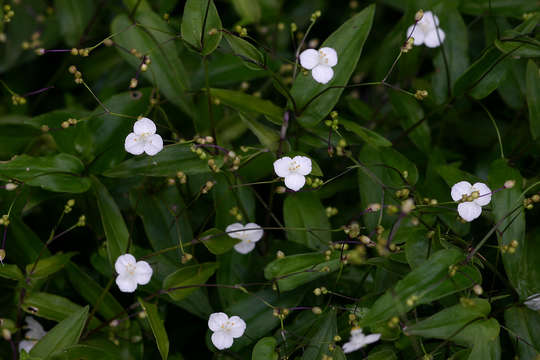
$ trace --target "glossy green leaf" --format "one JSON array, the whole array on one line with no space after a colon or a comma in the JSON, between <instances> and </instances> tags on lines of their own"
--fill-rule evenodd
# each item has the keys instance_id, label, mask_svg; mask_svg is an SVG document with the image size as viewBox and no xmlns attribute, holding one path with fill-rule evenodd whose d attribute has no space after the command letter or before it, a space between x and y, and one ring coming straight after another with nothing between
<instances>
[{"instance_id":1,"label":"glossy green leaf","mask_svg":"<svg viewBox=\"0 0 540 360\"><path fill-rule=\"evenodd\" d=\"M224 35L225 38L232 49L233 53L238 57L242 59L245 66L252 70L262 70L265 63L264 58L262 54L257 48L247 41L240 37L231 33L225 32Z\"/></svg>"},{"instance_id":2,"label":"glossy green leaf","mask_svg":"<svg viewBox=\"0 0 540 360\"><path fill-rule=\"evenodd\" d=\"M264 337L257 342L254 347L252 353L252 360L278 360L278 355L275 350L277 343L276 339L273 337Z\"/></svg>"},{"instance_id":3,"label":"glossy green leaf","mask_svg":"<svg viewBox=\"0 0 540 360\"><path fill-rule=\"evenodd\" d=\"M58 154L53 156L38 157L34 157L26 155L20 155L9 161L0 162L0 176L8 180L11 179L15 179L22 182L31 180L36 177L53 173L57 173L80 174L84 169L83 163L77 158L68 154Z\"/></svg>"},{"instance_id":4,"label":"glossy green leaf","mask_svg":"<svg viewBox=\"0 0 540 360\"><path fill-rule=\"evenodd\" d=\"M182 171L187 175L192 175L211 172L206 160L200 160L197 155L190 150L191 145L187 144L166 145L161 152L156 155L151 157L144 155L134 157L119 164L115 167L105 172L103 175L108 177L125 178L135 176L175 177L178 171ZM215 161L219 164L219 158Z\"/></svg>"},{"instance_id":5,"label":"glossy green leaf","mask_svg":"<svg viewBox=\"0 0 540 360\"><path fill-rule=\"evenodd\" d=\"M460 11L470 15L482 15L488 13L495 15L509 16L512 15L519 17L524 13L530 12L536 9L535 3L528 0L477 0L475 1L468 1L460 3Z\"/></svg>"},{"instance_id":6,"label":"glossy green leaf","mask_svg":"<svg viewBox=\"0 0 540 360\"><path fill-rule=\"evenodd\" d=\"M109 360L114 360L117 354L112 354L109 350L102 347L95 346L82 344L76 344L78 345L73 345L66 348L50 357L50 360L88 360L92 359Z\"/></svg>"},{"instance_id":7,"label":"glossy green leaf","mask_svg":"<svg viewBox=\"0 0 540 360\"><path fill-rule=\"evenodd\" d=\"M476 182L484 182L483 180L454 166L448 165L441 165L436 168L437 173L442 177L449 187L448 191L450 194L451 188L454 184L460 181L467 181L473 184Z\"/></svg>"},{"instance_id":8,"label":"glossy green leaf","mask_svg":"<svg viewBox=\"0 0 540 360\"><path fill-rule=\"evenodd\" d=\"M222 31L221 33L222 24L213 0L189 0L185 3L181 29L181 33L183 40L190 44L195 48L200 50L202 55L207 55L213 52L218 46L222 37ZM217 33L212 35L208 34L211 29L216 29Z\"/></svg>"},{"instance_id":9,"label":"glossy green leaf","mask_svg":"<svg viewBox=\"0 0 540 360\"><path fill-rule=\"evenodd\" d=\"M210 252L216 255L223 254L232 249L235 244L240 240L229 237L224 231L213 228L206 231L199 236L200 241L205 245Z\"/></svg>"},{"instance_id":10,"label":"glossy green leaf","mask_svg":"<svg viewBox=\"0 0 540 360\"><path fill-rule=\"evenodd\" d=\"M171 102L179 107L186 114L193 118L193 107L185 92L190 86L189 77L179 56L175 42L170 40L171 28L155 13L148 11L137 12L136 19L141 26L130 26L132 23L127 15L121 14L114 19L111 25L111 33L119 33L114 37L115 42L128 49L136 48L142 55L149 55L152 61L147 72L142 73L145 78L156 85ZM126 52L119 51L120 55L134 68L138 68L141 64L141 60Z\"/></svg>"},{"instance_id":11,"label":"glossy green leaf","mask_svg":"<svg viewBox=\"0 0 540 360\"><path fill-rule=\"evenodd\" d=\"M243 21L246 23L258 22L261 17L261 7L258 0L232 0L232 3L237 13L241 16Z\"/></svg>"},{"instance_id":12,"label":"glossy green leaf","mask_svg":"<svg viewBox=\"0 0 540 360\"><path fill-rule=\"evenodd\" d=\"M529 17L525 21L514 28L506 31L499 38L494 41L496 46L502 53L510 53L515 57L540 57L540 41L528 35L533 35L535 27L537 26L540 21L540 14L535 14Z\"/></svg>"},{"instance_id":13,"label":"glossy green leaf","mask_svg":"<svg viewBox=\"0 0 540 360\"><path fill-rule=\"evenodd\" d=\"M7 264L3 264L1 265L0 266L0 277L13 280L22 280L25 278L24 277L21 270L19 269L17 265Z\"/></svg>"},{"instance_id":14,"label":"glossy green leaf","mask_svg":"<svg viewBox=\"0 0 540 360\"><path fill-rule=\"evenodd\" d=\"M233 177L223 173L213 175L216 182L212 190L212 195L216 211L215 222L215 228L224 230L229 225L239 221L235 214L230 212L233 208L237 208L238 214L242 215L242 221L246 223L255 221L255 208L256 210L255 198L252 191L247 186L243 186L238 177Z\"/></svg>"},{"instance_id":15,"label":"glossy green leaf","mask_svg":"<svg viewBox=\"0 0 540 360\"><path fill-rule=\"evenodd\" d=\"M517 348L517 353L520 359L535 359L540 353L540 339L537 334L540 334L540 316L537 311L533 311L525 307L509 307L504 313L505 324L509 329L508 333L512 340L513 345Z\"/></svg>"},{"instance_id":16,"label":"glossy green leaf","mask_svg":"<svg viewBox=\"0 0 540 360\"><path fill-rule=\"evenodd\" d=\"M31 118L25 116L14 114L10 114L5 116L0 117L0 159L7 160L11 158L14 154L18 154L25 150L32 141L43 133L39 128L38 124Z\"/></svg>"},{"instance_id":17,"label":"glossy green leaf","mask_svg":"<svg viewBox=\"0 0 540 360\"><path fill-rule=\"evenodd\" d=\"M378 299L367 314L361 321L361 326L367 326L382 322L389 318L406 312L418 305L428 303L462 290L481 282L480 272L475 267L459 265L466 258L461 250L452 248L438 251L434 254L423 264L406 275L402 280L398 281L394 288L388 291ZM458 265L459 269L452 278L449 274L449 267L453 265ZM412 304L407 302L413 296L418 297Z\"/></svg>"},{"instance_id":18,"label":"glossy green leaf","mask_svg":"<svg viewBox=\"0 0 540 360\"><path fill-rule=\"evenodd\" d=\"M269 280L277 280L277 285L280 291L287 291L292 290L306 283L327 275L332 272L337 271L340 267L339 253L334 253L331 260L326 260L324 254L318 253L308 253L306 254L297 254L274 260L267 265L264 271L265 278ZM331 271L322 271L326 266Z\"/></svg>"},{"instance_id":19,"label":"glossy green leaf","mask_svg":"<svg viewBox=\"0 0 540 360\"><path fill-rule=\"evenodd\" d=\"M224 89L218 89L212 88L210 92L212 96L220 100L224 104L229 106L239 111L247 113L255 113L265 115L267 119L274 123L274 124L281 125L283 121L283 110L268 100L265 100L255 96L247 94L243 92Z\"/></svg>"},{"instance_id":20,"label":"glossy green leaf","mask_svg":"<svg viewBox=\"0 0 540 360\"><path fill-rule=\"evenodd\" d=\"M204 284L214 273L219 265L213 262L205 263L187 266L179 269L165 278L163 282L163 289L167 290L168 295L174 300L180 300L186 297L198 288L193 285ZM168 290L170 289L179 287L186 287L186 288L175 290Z\"/></svg>"},{"instance_id":21,"label":"glossy green leaf","mask_svg":"<svg viewBox=\"0 0 540 360\"><path fill-rule=\"evenodd\" d=\"M89 23L95 10L95 4L93 0L56 0L53 2L58 13L58 17L62 34L68 45L72 47L76 47L82 39L85 29Z\"/></svg>"},{"instance_id":22,"label":"glossy green leaf","mask_svg":"<svg viewBox=\"0 0 540 360\"><path fill-rule=\"evenodd\" d=\"M287 230L287 239L313 249L321 249L327 247L331 240L330 225L323 206L315 192L299 192L287 196L284 202L283 209L283 216Z\"/></svg>"},{"instance_id":23,"label":"glossy green leaf","mask_svg":"<svg viewBox=\"0 0 540 360\"><path fill-rule=\"evenodd\" d=\"M316 331L310 339L309 344L303 354L302 360L322 359L323 355L327 355L329 351L328 344L333 342L333 338L337 335L337 327L336 310L332 309L322 315L314 327ZM339 353L342 349L338 348L335 350L336 354L332 353L333 357Z\"/></svg>"},{"instance_id":24,"label":"glossy green leaf","mask_svg":"<svg viewBox=\"0 0 540 360\"><path fill-rule=\"evenodd\" d=\"M370 31L375 11L375 5L370 5L343 24L324 41L320 47L331 47L338 53L338 64L333 68L334 78L327 84L317 83L309 73L306 77L300 73L295 80L291 92L296 104L296 110L300 114L297 120L304 126L314 126L327 116L334 107L343 92L343 88L335 88L325 91L334 86L345 86L357 65L364 44ZM326 92L315 99L322 91Z\"/></svg>"},{"instance_id":25,"label":"glossy green leaf","mask_svg":"<svg viewBox=\"0 0 540 360\"><path fill-rule=\"evenodd\" d=\"M262 124L256 120L250 115L240 113L239 116L242 121L253 133L257 137L261 144L271 151L275 151L278 149L280 137L278 131L271 128L267 126Z\"/></svg>"},{"instance_id":26,"label":"glossy green leaf","mask_svg":"<svg viewBox=\"0 0 540 360\"><path fill-rule=\"evenodd\" d=\"M59 253L52 256L40 259L34 269L34 264L28 264L26 267L26 274L30 277L34 279L44 278L57 272L61 270L70 260L75 254L74 252L64 253Z\"/></svg>"},{"instance_id":27,"label":"glossy green leaf","mask_svg":"<svg viewBox=\"0 0 540 360\"><path fill-rule=\"evenodd\" d=\"M26 181L27 185L39 187L43 189L55 192L76 193L83 193L89 190L91 183L90 179L86 177L82 177L71 174L48 174L35 177L30 180Z\"/></svg>"},{"instance_id":28,"label":"glossy green leaf","mask_svg":"<svg viewBox=\"0 0 540 360\"><path fill-rule=\"evenodd\" d=\"M359 136L362 140L371 145L375 147L387 147L392 146L392 143L387 139L381 135L352 121L343 119L339 119L339 124L344 126L345 129L354 133Z\"/></svg>"},{"instance_id":29,"label":"glossy green leaf","mask_svg":"<svg viewBox=\"0 0 540 360\"><path fill-rule=\"evenodd\" d=\"M146 302L141 299L138 300L146 314L156 341L162 359L165 360L168 358L169 350L169 341L167 333L162 320L159 315L157 306L155 304Z\"/></svg>"},{"instance_id":30,"label":"glossy green leaf","mask_svg":"<svg viewBox=\"0 0 540 360\"><path fill-rule=\"evenodd\" d=\"M52 329L34 346L30 352L31 356L46 358L56 352L60 351L69 346L77 344L81 335L87 319L89 307L87 306L75 312L70 316L62 321Z\"/></svg>"},{"instance_id":31,"label":"glossy green leaf","mask_svg":"<svg viewBox=\"0 0 540 360\"><path fill-rule=\"evenodd\" d=\"M529 124L532 138L537 139L540 135L540 70L533 60L529 60L527 64L526 77L526 86L527 101L529 112Z\"/></svg>"},{"instance_id":32,"label":"glossy green leaf","mask_svg":"<svg viewBox=\"0 0 540 360\"><path fill-rule=\"evenodd\" d=\"M390 99L395 113L400 120L401 125L404 130L407 130L425 117L424 112L418 101L409 95L398 92L390 92ZM409 137L414 144L421 150L425 152L429 152L431 139L430 129L427 122L424 121L408 134Z\"/></svg>"},{"instance_id":33,"label":"glossy green leaf","mask_svg":"<svg viewBox=\"0 0 540 360\"><path fill-rule=\"evenodd\" d=\"M246 256L235 251L230 251L218 256L217 259L220 265L216 275L216 282L220 284L231 285L246 283L251 278L252 272L249 265L258 260L254 260L254 256ZM236 289L220 287L216 290L218 290L220 302L226 308L247 296L246 294Z\"/></svg>"},{"instance_id":34,"label":"glossy green leaf","mask_svg":"<svg viewBox=\"0 0 540 360\"><path fill-rule=\"evenodd\" d=\"M114 199L106 188L97 178L93 177L92 179L94 192L99 209L103 228L107 241L107 250L110 263L113 265L119 256L126 253L128 249L129 237L129 233L121 213Z\"/></svg>"}]
</instances>

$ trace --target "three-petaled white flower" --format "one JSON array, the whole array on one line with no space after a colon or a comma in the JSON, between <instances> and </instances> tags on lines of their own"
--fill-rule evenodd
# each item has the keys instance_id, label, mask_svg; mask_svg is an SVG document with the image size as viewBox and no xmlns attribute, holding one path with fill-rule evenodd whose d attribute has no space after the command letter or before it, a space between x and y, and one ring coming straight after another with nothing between
<instances>
[{"instance_id":1,"label":"three-petaled white flower","mask_svg":"<svg viewBox=\"0 0 540 360\"><path fill-rule=\"evenodd\" d=\"M212 342L215 347L220 350L226 349L232 346L234 338L238 338L242 336L246 328L246 324L243 319L237 316L233 316L229 318L226 314L222 312L210 314L208 322L208 326L213 333L211 337Z\"/></svg>"},{"instance_id":2,"label":"three-petaled white flower","mask_svg":"<svg viewBox=\"0 0 540 360\"><path fill-rule=\"evenodd\" d=\"M301 67L312 71L312 75L315 81L324 84L328 83L333 78L334 72L332 69L337 63L338 59L336 51L332 48L328 47L323 47L318 50L312 49L305 50L299 55Z\"/></svg>"},{"instance_id":3,"label":"three-petaled white flower","mask_svg":"<svg viewBox=\"0 0 540 360\"><path fill-rule=\"evenodd\" d=\"M47 332L43 328L40 323L39 323L32 317L28 316L25 318L26 326L25 326L28 330L25 335L25 340L22 340L19 344L19 351L24 349L28 354L38 341L45 336Z\"/></svg>"},{"instance_id":4,"label":"three-petaled white flower","mask_svg":"<svg viewBox=\"0 0 540 360\"><path fill-rule=\"evenodd\" d=\"M116 283L121 291L130 293L135 291L138 285L143 285L148 284L152 276L153 271L149 264L145 261L139 261L137 262L134 256L130 254L123 254L117 258L115 265L115 269L118 274L116 279Z\"/></svg>"},{"instance_id":5,"label":"three-petaled white flower","mask_svg":"<svg viewBox=\"0 0 540 360\"><path fill-rule=\"evenodd\" d=\"M433 48L438 47L443 42L445 38L445 34L443 30L439 28L439 20L437 16L430 11L426 11L423 15L423 17L416 23L416 27L413 23L407 30L407 37L412 36L414 39L414 45L418 46L424 44L428 47Z\"/></svg>"},{"instance_id":6,"label":"three-petaled white flower","mask_svg":"<svg viewBox=\"0 0 540 360\"><path fill-rule=\"evenodd\" d=\"M255 247L255 243L261 239L264 233L260 226L255 223L249 223L245 225L239 223L235 223L227 226L226 231L230 237L241 240L242 241L234 245L234 249L238 252L242 254L246 254L252 251Z\"/></svg>"},{"instance_id":7,"label":"three-petaled white flower","mask_svg":"<svg viewBox=\"0 0 540 360\"><path fill-rule=\"evenodd\" d=\"M344 353L348 353L353 352L371 343L375 342L379 340L382 334L376 334L364 335L361 328L355 327L350 332L351 336L348 342L344 344L342 348Z\"/></svg>"},{"instance_id":8,"label":"three-petaled white flower","mask_svg":"<svg viewBox=\"0 0 540 360\"><path fill-rule=\"evenodd\" d=\"M296 156L292 159L286 156L276 160L273 164L275 172L278 176L284 178L285 186L292 190L297 191L303 187L305 183L305 176L312 172L312 164L310 158L303 156Z\"/></svg>"},{"instance_id":9,"label":"three-petaled white flower","mask_svg":"<svg viewBox=\"0 0 540 360\"><path fill-rule=\"evenodd\" d=\"M139 155L144 152L151 156L155 155L163 149L163 141L160 135L156 134L156 126L152 120L144 117L134 123L133 132L128 135L125 140L125 150L134 155Z\"/></svg>"},{"instance_id":10,"label":"three-petaled white flower","mask_svg":"<svg viewBox=\"0 0 540 360\"><path fill-rule=\"evenodd\" d=\"M451 192L451 196L454 201L460 201L458 208L458 213L465 221L469 222L479 217L482 211L482 207L490 203L491 199L491 190L486 184L478 182L472 185L466 181L461 181L452 186Z\"/></svg>"},{"instance_id":11,"label":"three-petaled white flower","mask_svg":"<svg viewBox=\"0 0 540 360\"><path fill-rule=\"evenodd\" d=\"M537 293L530 296L524 301L524 305L528 307L530 309L536 311L540 310L540 293Z\"/></svg>"}]
</instances>

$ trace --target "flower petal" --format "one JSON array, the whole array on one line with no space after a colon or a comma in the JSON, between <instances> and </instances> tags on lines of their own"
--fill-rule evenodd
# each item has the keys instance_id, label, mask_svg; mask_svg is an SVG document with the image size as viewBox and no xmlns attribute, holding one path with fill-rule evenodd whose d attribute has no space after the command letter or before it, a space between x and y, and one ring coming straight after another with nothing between
<instances>
[{"instance_id":1,"label":"flower petal","mask_svg":"<svg viewBox=\"0 0 540 360\"><path fill-rule=\"evenodd\" d=\"M38 341L32 340L22 340L19 344L19 348L18 346L19 351L23 350L23 349L28 353L30 353L31 349L36 345Z\"/></svg>"},{"instance_id":2,"label":"flower petal","mask_svg":"<svg viewBox=\"0 0 540 360\"><path fill-rule=\"evenodd\" d=\"M312 162L310 158L303 156L295 156L292 160L296 162L299 166L299 168L295 172L304 176L310 174L312 170Z\"/></svg>"},{"instance_id":3,"label":"flower petal","mask_svg":"<svg viewBox=\"0 0 540 360\"><path fill-rule=\"evenodd\" d=\"M323 56L323 60L325 65L332 67L336 65L338 61L338 59L337 52L332 48L328 47L324 47L319 49L319 54L320 52Z\"/></svg>"},{"instance_id":4,"label":"flower petal","mask_svg":"<svg viewBox=\"0 0 540 360\"><path fill-rule=\"evenodd\" d=\"M438 30L439 36L439 37L437 37L437 33L435 29L434 29L426 34L424 39L424 43L427 47L434 48L440 46L441 43L444 42L445 36L445 34L443 30L439 28ZM439 40L440 37L440 41Z\"/></svg>"},{"instance_id":5,"label":"flower petal","mask_svg":"<svg viewBox=\"0 0 540 360\"><path fill-rule=\"evenodd\" d=\"M134 123L134 133L138 135L145 134L143 133L150 134L155 134L156 130L156 126L153 121L145 117L144 117Z\"/></svg>"},{"instance_id":6,"label":"flower petal","mask_svg":"<svg viewBox=\"0 0 540 360\"><path fill-rule=\"evenodd\" d=\"M302 67L308 70L312 69L319 64L319 53L314 49L307 49L302 52L299 57L300 63Z\"/></svg>"},{"instance_id":7,"label":"flower petal","mask_svg":"<svg viewBox=\"0 0 540 360\"><path fill-rule=\"evenodd\" d=\"M257 224L255 223L249 223L244 226L245 232L244 230L245 238L252 242L256 242L259 241L262 237L264 233L263 229Z\"/></svg>"},{"instance_id":8,"label":"flower petal","mask_svg":"<svg viewBox=\"0 0 540 360\"><path fill-rule=\"evenodd\" d=\"M136 264L136 260L134 256L130 254L123 254L118 257L115 263L115 269L118 274L122 274L126 272L126 267L129 265L134 265Z\"/></svg>"},{"instance_id":9,"label":"flower petal","mask_svg":"<svg viewBox=\"0 0 540 360\"><path fill-rule=\"evenodd\" d=\"M472 190L472 186L469 182L465 181L460 181L452 186L451 191L451 196L453 200L454 201L458 201L462 199L463 194L467 195L467 196L471 194Z\"/></svg>"},{"instance_id":10,"label":"flower petal","mask_svg":"<svg viewBox=\"0 0 540 360\"><path fill-rule=\"evenodd\" d=\"M243 239L244 237L244 231L243 233L244 226L240 223L235 223L227 226L225 230L229 237L239 239Z\"/></svg>"},{"instance_id":11,"label":"flower petal","mask_svg":"<svg viewBox=\"0 0 540 360\"><path fill-rule=\"evenodd\" d=\"M41 324L32 317L30 316L25 317L25 321L27 325L26 326L28 330L25 334L26 338L34 340L38 340L45 336L46 332L43 328Z\"/></svg>"},{"instance_id":12,"label":"flower petal","mask_svg":"<svg viewBox=\"0 0 540 360\"><path fill-rule=\"evenodd\" d=\"M137 287L137 282L135 278L135 276L127 275L118 275L116 279L116 283L121 291L124 292L131 293L135 291Z\"/></svg>"},{"instance_id":13,"label":"flower petal","mask_svg":"<svg viewBox=\"0 0 540 360\"><path fill-rule=\"evenodd\" d=\"M297 191L301 189L304 186L305 182L305 178L303 175L297 174L291 174L286 177L284 182L286 187L292 190Z\"/></svg>"},{"instance_id":14,"label":"flower petal","mask_svg":"<svg viewBox=\"0 0 540 360\"><path fill-rule=\"evenodd\" d=\"M407 29L407 39L410 35L411 36L415 39L414 40L413 44L416 46L422 45L424 41L424 34L417 24L415 28L414 24ZM414 32L413 30L414 27Z\"/></svg>"},{"instance_id":15,"label":"flower petal","mask_svg":"<svg viewBox=\"0 0 540 360\"><path fill-rule=\"evenodd\" d=\"M246 328L246 324L243 319L237 316L232 316L229 320L229 334L234 338L238 338L242 336Z\"/></svg>"},{"instance_id":16,"label":"flower petal","mask_svg":"<svg viewBox=\"0 0 540 360\"><path fill-rule=\"evenodd\" d=\"M344 353L350 353L355 351L361 348L362 346L362 344L352 341L346 342L348 343L343 344L342 349Z\"/></svg>"},{"instance_id":17,"label":"flower petal","mask_svg":"<svg viewBox=\"0 0 540 360\"><path fill-rule=\"evenodd\" d=\"M144 152L144 148L145 142L140 139L135 133L131 133L126 137L125 142L125 150L129 153L133 154L134 155L139 155L143 153Z\"/></svg>"},{"instance_id":18,"label":"flower petal","mask_svg":"<svg viewBox=\"0 0 540 360\"><path fill-rule=\"evenodd\" d=\"M463 202L465 203L460 203L458 206L458 212L461 217L466 221L469 222L477 218L481 215L482 210L481 206L480 206L473 202Z\"/></svg>"},{"instance_id":19,"label":"flower petal","mask_svg":"<svg viewBox=\"0 0 540 360\"><path fill-rule=\"evenodd\" d=\"M478 205L483 206L484 206L490 203L492 194L491 190L487 185L483 183L478 182L472 185L473 192L474 190L478 191L480 195L481 196L473 201Z\"/></svg>"},{"instance_id":20,"label":"flower petal","mask_svg":"<svg viewBox=\"0 0 540 360\"><path fill-rule=\"evenodd\" d=\"M153 274L153 270L151 266L145 261L138 261L136 264L135 274L135 278L138 284L143 285L148 284Z\"/></svg>"},{"instance_id":21,"label":"flower petal","mask_svg":"<svg viewBox=\"0 0 540 360\"><path fill-rule=\"evenodd\" d=\"M377 341L380 339L381 335L382 334L371 334L364 337L364 342L366 345Z\"/></svg>"},{"instance_id":22,"label":"flower petal","mask_svg":"<svg viewBox=\"0 0 540 360\"><path fill-rule=\"evenodd\" d=\"M233 343L233 337L227 333L223 331L217 331L219 332L214 332L211 337L212 342L217 349L221 350L226 349L231 347Z\"/></svg>"},{"instance_id":23,"label":"flower petal","mask_svg":"<svg viewBox=\"0 0 540 360\"><path fill-rule=\"evenodd\" d=\"M234 245L234 249L238 252L242 254L246 254L252 251L255 247L255 242L242 241Z\"/></svg>"},{"instance_id":24,"label":"flower petal","mask_svg":"<svg viewBox=\"0 0 540 360\"><path fill-rule=\"evenodd\" d=\"M439 20L437 16L431 11L426 11L423 16L421 20L419 21L423 23L423 24L433 28L439 25Z\"/></svg>"},{"instance_id":25,"label":"flower petal","mask_svg":"<svg viewBox=\"0 0 540 360\"><path fill-rule=\"evenodd\" d=\"M318 65L312 69L312 75L315 81L319 82L320 83L325 84L327 83L333 78L334 72L330 66L322 65Z\"/></svg>"},{"instance_id":26,"label":"flower petal","mask_svg":"<svg viewBox=\"0 0 540 360\"><path fill-rule=\"evenodd\" d=\"M151 156L155 155L163 149L163 141L160 135L156 134L154 134L148 137L144 147L144 151L149 155Z\"/></svg>"},{"instance_id":27,"label":"flower petal","mask_svg":"<svg viewBox=\"0 0 540 360\"><path fill-rule=\"evenodd\" d=\"M227 315L225 313L221 312L216 312L218 313L212 313L209 318L208 323L208 324L209 329L215 332L222 330L221 326L226 324L226 323L229 319Z\"/></svg>"},{"instance_id":28,"label":"flower petal","mask_svg":"<svg viewBox=\"0 0 540 360\"><path fill-rule=\"evenodd\" d=\"M536 311L540 310L540 293L537 293L530 296L524 301L524 305L531 309L532 310Z\"/></svg>"},{"instance_id":29,"label":"flower petal","mask_svg":"<svg viewBox=\"0 0 540 360\"><path fill-rule=\"evenodd\" d=\"M290 157L286 156L276 160L273 164L274 170L277 176L281 177L285 177L290 174L289 168L291 164L292 160Z\"/></svg>"}]
</instances>

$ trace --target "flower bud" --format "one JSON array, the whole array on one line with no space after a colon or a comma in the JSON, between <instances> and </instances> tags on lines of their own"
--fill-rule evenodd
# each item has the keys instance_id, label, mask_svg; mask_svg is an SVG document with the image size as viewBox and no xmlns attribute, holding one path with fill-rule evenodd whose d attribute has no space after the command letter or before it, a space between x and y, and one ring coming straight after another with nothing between
<instances>
[{"instance_id":1,"label":"flower bud","mask_svg":"<svg viewBox=\"0 0 540 360\"><path fill-rule=\"evenodd\" d=\"M480 286L482 285L477 284L473 286L473 290L476 295L478 296L482 295L483 291L482 287Z\"/></svg>"},{"instance_id":2,"label":"flower bud","mask_svg":"<svg viewBox=\"0 0 540 360\"><path fill-rule=\"evenodd\" d=\"M4 260L6 256L6 252L5 249L0 249L0 262L4 262L2 261Z\"/></svg>"},{"instance_id":3,"label":"flower bud","mask_svg":"<svg viewBox=\"0 0 540 360\"><path fill-rule=\"evenodd\" d=\"M18 185L11 182L10 182L5 185L5 189L8 191L12 191L16 189L18 186Z\"/></svg>"},{"instance_id":4,"label":"flower bud","mask_svg":"<svg viewBox=\"0 0 540 360\"><path fill-rule=\"evenodd\" d=\"M317 307L313 307L312 310L312 312L316 315L320 315L322 313L322 309L321 308L316 306Z\"/></svg>"},{"instance_id":5,"label":"flower bud","mask_svg":"<svg viewBox=\"0 0 540 360\"><path fill-rule=\"evenodd\" d=\"M12 336L11 331L5 328L3 328L2 331L2 336L6 341L10 341Z\"/></svg>"},{"instance_id":6,"label":"flower bud","mask_svg":"<svg viewBox=\"0 0 540 360\"><path fill-rule=\"evenodd\" d=\"M417 11L415 15L415 21L417 22L421 20L423 18L424 14L423 10L421 9Z\"/></svg>"},{"instance_id":7,"label":"flower bud","mask_svg":"<svg viewBox=\"0 0 540 360\"><path fill-rule=\"evenodd\" d=\"M279 250L278 250L276 254L276 258L279 259L285 258L285 253L283 251Z\"/></svg>"}]
</instances>

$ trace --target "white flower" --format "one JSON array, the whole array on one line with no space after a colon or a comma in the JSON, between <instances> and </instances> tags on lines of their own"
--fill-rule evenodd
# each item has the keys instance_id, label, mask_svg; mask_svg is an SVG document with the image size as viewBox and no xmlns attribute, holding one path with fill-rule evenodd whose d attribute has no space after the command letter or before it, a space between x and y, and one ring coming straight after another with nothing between
<instances>
[{"instance_id":1,"label":"white flower","mask_svg":"<svg viewBox=\"0 0 540 360\"><path fill-rule=\"evenodd\" d=\"M208 322L208 326L213 333L211 337L212 342L217 349L221 350L229 348L232 346L234 338L238 338L242 336L246 328L246 323L239 316L232 316L230 319L224 312L218 312L210 315Z\"/></svg>"},{"instance_id":2,"label":"white flower","mask_svg":"<svg viewBox=\"0 0 540 360\"><path fill-rule=\"evenodd\" d=\"M275 172L279 177L283 177L285 180L285 186L292 190L297 191L303 187L305 183L305 176L309 174L312 170L311 160L307 157L301 156L296 156L292 159L289 157L283 157L275 161L273 164Z\"/></svg>"},{"instance_id":3,"label":"white flower","mask_svg":"<svg viewBox=\"0 0 540 360\"><path fill-rule=\"evenodd\" d=\"M529 309L536 311L540 310L540 293L536 293L528 297L524 303Z\"/></svg>"},{"instance_id":4,"label":"white flower","mask_svg":"<svg viewBox=\"0 0 540 360\"><path fill-rule=\"evenodd\" d=\"M163 149L163 141L160 135L156 134L156 127L153 121L147 118L142 118L135 122L133 129L134 131L127 136L125 140L125 150L134 155L139 155L145 152L152 157Z\"/></svg>"},{"instance_id":5,"label":"white flower","mask_svg":"<svg viewBox=\"0 0 540 360\"><path fill-rule=\"evenodd\" d=\"M351 336L349 342L345 343L342 347L344 353L349 353L357 350L371 343L375 342L379 340L382 334L376 334L364 335L361 328L356 328L356 327L351 330Z\"/></svg>"},{"instance_id":6,"label":"white flower","mask_svg":"<svg viewBox=\"0 0 540 360\"><path fill-rule=\"evenodd\" d=\"M333 78L334 72L332 69L337 63L338 59L336 51L332 48L328 47L323 47L318 50L312 49L303 50L299 57L301 66L308 70L312 70L312 75L315 81L324 84L328 83Z\"/></svg>"},{"instance_id":7,"label":"white flower","mask_svg":"<svg viewBox=\"0 0 540 360\"><path fill-rule=\"evenodd\" d=\"M458 206L458 213L465 221L469 222L479 217L482 211L482 207L490 203L491 199L491 190L486 184L478 182L473 185L466 181L461 181L452 186L451 192L451 196L454 201L461 201Z\"/></svg>"},{"instance_id":8,"label":"white flower","mask_svg":"<svg viewBox=\"0 0 540 360\"><path fill-rule=\"evenodd\" d=\"M115 269L118 274L116 281L119 288L122 292L134 292L138 285L144 285L148 283L152 277L153 271L149 264L145 261L139 261L137 262L134 256L130 254L125 254L118 257L115 263Z\"/></svg>"},{"instance_id":9,"label":"white flower","mask_svg":"<svg viewBox=\"0 0 540 360\"><path fill-rule=\"evenodd\" d=\"M47 332L43 328L33 317L25 317L26 326L25 326L28 330L25 335L25 340L22 340L19 344L19 350L20 352L23 348L28 354L34 346L39 340L45 336Z\"/></svg>"},{"instance_id":10,"label":"white flower","mask_svg":"<svg viewBox=\"0 0 540 360\"><path fill-rule=\"evenodd\" d=\"M437 16L430 11L426 11L421 19L417 22L416 27L413 23L407 30L407 37L412 36L414 39L414 45L418 46L424 44L428 47L433 48L437 47L443 42L445 38L445 34L443 30L439 28L439 20ZM438 37L437 34L437 29L438 31Z\"/></svg>"},{"instance_id":11,"label":"white flower","mask_svg":"<svg viewBox=\"0 0 540 360\"><path fill-rule=\"evenodd\" d=\"M234 245L234 249L238 252L242 254L246 254L252 251L255 247L255 243L261 239L264 233L260 226L254 223L249 223L245 225L245 226L239 223L235 223L227 226L226 231L230 237L241 240L242 241Z\"/></svg>"}]
</instances>

